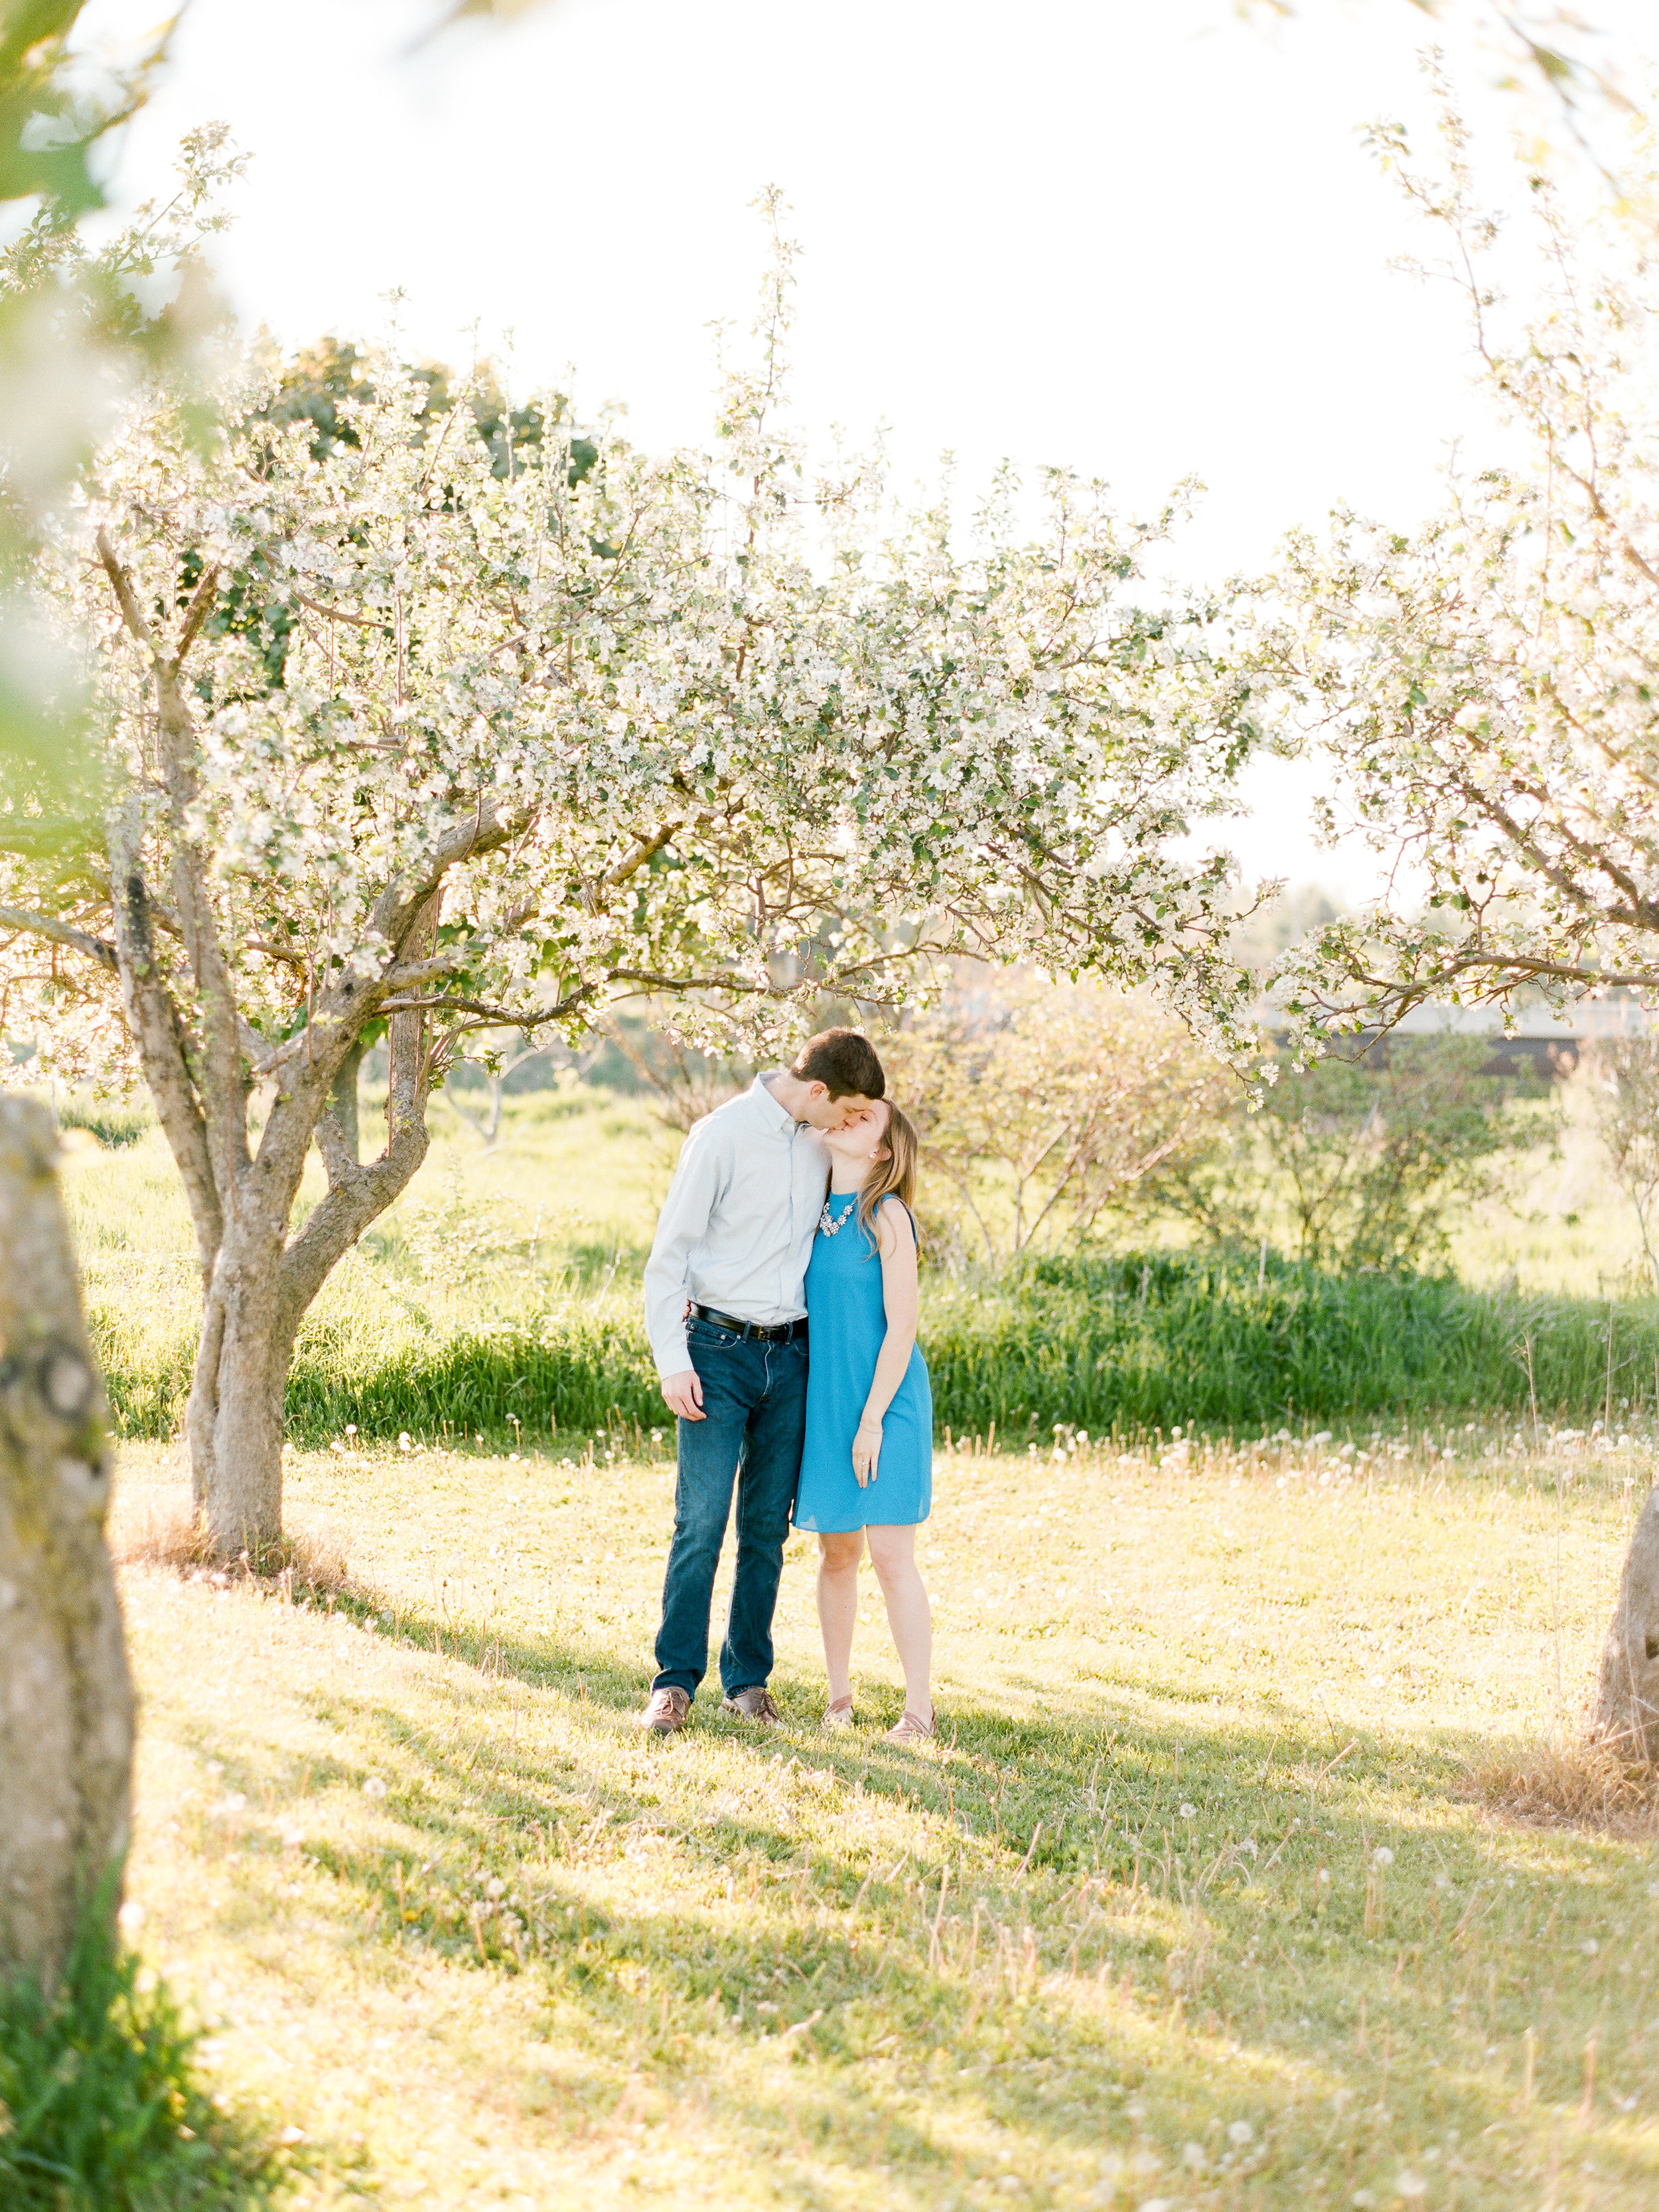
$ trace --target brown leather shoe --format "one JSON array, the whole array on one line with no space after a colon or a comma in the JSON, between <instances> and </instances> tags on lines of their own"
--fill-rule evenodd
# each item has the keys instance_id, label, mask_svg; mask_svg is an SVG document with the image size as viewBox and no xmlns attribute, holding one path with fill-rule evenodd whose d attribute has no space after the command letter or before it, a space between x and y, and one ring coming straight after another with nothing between
<instances>
[{"instance_id":1,"label":"brown leather shoe","mask_svg":"<svg viewBox=\"0 0 1659 2212\"><path fill-rule=\"evenodd\" d=\"M638 1724L642 1728L665 1734L678 1732L686 1725L690 1700L686 1692L675 1686L663 1686L653 1689L647 1705L638 1717Z\"/></svg>"},{"instance_id":2,"label":"brown leather shoe","mask_svg":"<svg viewBox=\"0 0 1659 2212\"><path fill-rule=\"evenodd\" d=\"M733 1696L723 1698L720 1710L737 1717L766 1727L780 1727L784 1725L782 1717L764 1685L744 1689Z\"/></svg>"}]
</instances>

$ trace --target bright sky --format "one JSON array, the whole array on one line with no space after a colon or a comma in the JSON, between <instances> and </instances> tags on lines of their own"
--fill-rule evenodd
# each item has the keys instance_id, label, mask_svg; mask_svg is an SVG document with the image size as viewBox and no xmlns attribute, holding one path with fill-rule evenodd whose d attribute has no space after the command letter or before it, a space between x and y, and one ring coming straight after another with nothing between
<instances>
[{"instance_id":1,"label":"bright sky","mask_svg":"<svg viewBox=\"0 0 1659 2212\"><path fill-rule=\"evenodd\" d=\"M700 439L709 416L714 319L748 326L764 248L750 200L770 180L786 191L800 244L796 399L811 429L886 426L905 473L928 477L950 448L966 490L1005 455L1101 474L1143 511L1188 474L1207 485L1181 562L1195 575L1259 563L1290 523L1317 523L1337 499L1408 522L1434 499L1436 465L1454 436L1479 432L1455 299L1388 270L1413 233L1358 142L1358 125L1379 114L1425 117L1413 56L1426 26L1406 0L1304 0L1299 21L1273 33L1242 24L1224 0L556 0L508 27L471 27L412 52L420 0L192 0L162 90L128 137L115 183L123 201L157 190L183 130L222 117L255 157L216 259L241 315L292 341L382 330L386 292L403 288L402 325L417 349L457 360L510 346L515 386L573 377L580 404L625 401L634 436L650 445ZM1358 896L1368 874L1364 854L1316 853L1305 830L1308 771L1267 764L1253 784L1254 814L1224 833L1252 872L1316 877ZM1497 137L1523 115L1516 96L1492 92L1493 58L1453 47L1469 106ZM150 17L139 0L100 0L97 20L130 33ZM1598 22L1640 21L1648 0L1603 0Z\"/></svg>"}]
</instances>

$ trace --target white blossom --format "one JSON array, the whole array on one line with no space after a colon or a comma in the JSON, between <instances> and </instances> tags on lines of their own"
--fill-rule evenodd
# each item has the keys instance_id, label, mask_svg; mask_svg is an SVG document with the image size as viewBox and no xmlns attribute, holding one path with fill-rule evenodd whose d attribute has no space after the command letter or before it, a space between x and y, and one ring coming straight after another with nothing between
<instances>
[{"instance_id":1,"label":"white blossom","mask_svg":"<svg viewBox=\"0 0 1659 2212\"><path fill-rule=\"evenodd\" d=\"M1588 226L1571 222L1528 156L1517 179L1536 234L1536 294L1519 310L1501 296L1490 258L1499 219L1475 204L1462 124L1446 111L1442 173L1419 173L1400 131L1378 136L1412 202L1449 237L1448 270L1467 284L1480 377L1509 430L1505 465L1453 474L1444 510L1411 534L1343 514L1328 544L1297 537L1273 588L1282 626L1263 623L1263 661L1278 668L1286 720L1333 757L1339 787L1321 811L1328 832L1353 826L1394 860L1386 891L1357 914L1325 926L1281 962L1274 990L1308 1050L1426 1003L1497 1006L1509 1020L1523 991L1551 1002L1659 985L1659 843L1652 805L1659 779L1659 355L1654 341L1659 279L1644 220L1633 206Z\"/></svg>"}]
</instances>

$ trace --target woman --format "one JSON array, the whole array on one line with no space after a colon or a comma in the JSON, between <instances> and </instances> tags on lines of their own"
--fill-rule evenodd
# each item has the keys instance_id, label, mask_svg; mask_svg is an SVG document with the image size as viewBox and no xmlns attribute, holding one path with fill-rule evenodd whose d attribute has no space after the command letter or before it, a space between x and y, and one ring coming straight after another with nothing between
<instances>
[{"instance_id":1,"label":"woman","mask_svg":"<svg viewBox=\"0 0 1659 2212\"><path fill-rule=\"evenodd\" d=\"M918 1240L912 1211L918 1146L914 1126L897 1107L878 1101L864 1118L823 1137L832 1158L831 1181L805 1276L810 1351L804 1454L794 1514L796 1528L818 1534L820 1550L817 1604L830 1679L826 1729L853 1725L850 1657L857 1608L857 1570L866 1538L905 1678L905 1711L886 1740L910 1745L933 1738L936 1729L930 1688L932 1614L914 1557L915 1529L930 1512L933 1411L927 1368L916 1342Z\"/></svg>"}]
</instances>

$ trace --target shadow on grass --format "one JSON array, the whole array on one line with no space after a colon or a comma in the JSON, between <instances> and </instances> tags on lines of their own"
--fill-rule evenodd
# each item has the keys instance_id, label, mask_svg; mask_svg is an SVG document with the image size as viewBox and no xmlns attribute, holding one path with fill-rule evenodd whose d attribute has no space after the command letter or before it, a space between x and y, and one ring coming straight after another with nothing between
<instances>
[{"instance_id":1,"label":"shadow on grass","mask_svg":"<svg viewBox=\"0 0 1659 2212\"><path fill-rule=\"evenodd\" d=\"M928 2203L981 2203L1014 2154L1030 2203L1139 2202L1153 2189L1249 2190L1252 2205L1368 2185L1390 2197L1439 2160L1464 2177L1461 2203L1499 2204L1549 2166L1565 2126L1596 2157L1600 2206L1655 2201L1659 2161L1624 2100L1652 2098L1645 1863L1573 1836L1531 1837L1504 1874L1497 1839L1454 1802L1452 1747L1395 1747L1283 1708L1262 1721L1093 1709L1059 1693L1041 1721L957 1698L953 1743L916 1755L879 1742L698 1719L688 1741L632 1737L640 1676L595 1649L455 1629L428 1613L383 1611L389 1634L478 1670L464 1742L436 1741L389 1704L331 1688L316 1709L368 1747L361 1759L310 1763L305 1786L360 1786L371 1765L393 1776L386 1810L415 1833L379 1850L307 1844L374 1944L474 1972L535 1978L554 2041L577 2039L599 2071L520 2087L551 2130L592 2129L618 2106L667 2120L687 2101L732 2144L764 2145L799 2205L840 2205L846 2167L885 2163ZM589 1732L540 1762L520 1743L510 1704L521 1689L558 1697ZM694 1762L709 1740L749 1751L758 1802L740 1801ZM831 1838L803 1838L798 1812L835 1812ZM785 1711L810 1724L817 1707L786 1684Z\"/></svg>"}]
</instances>

